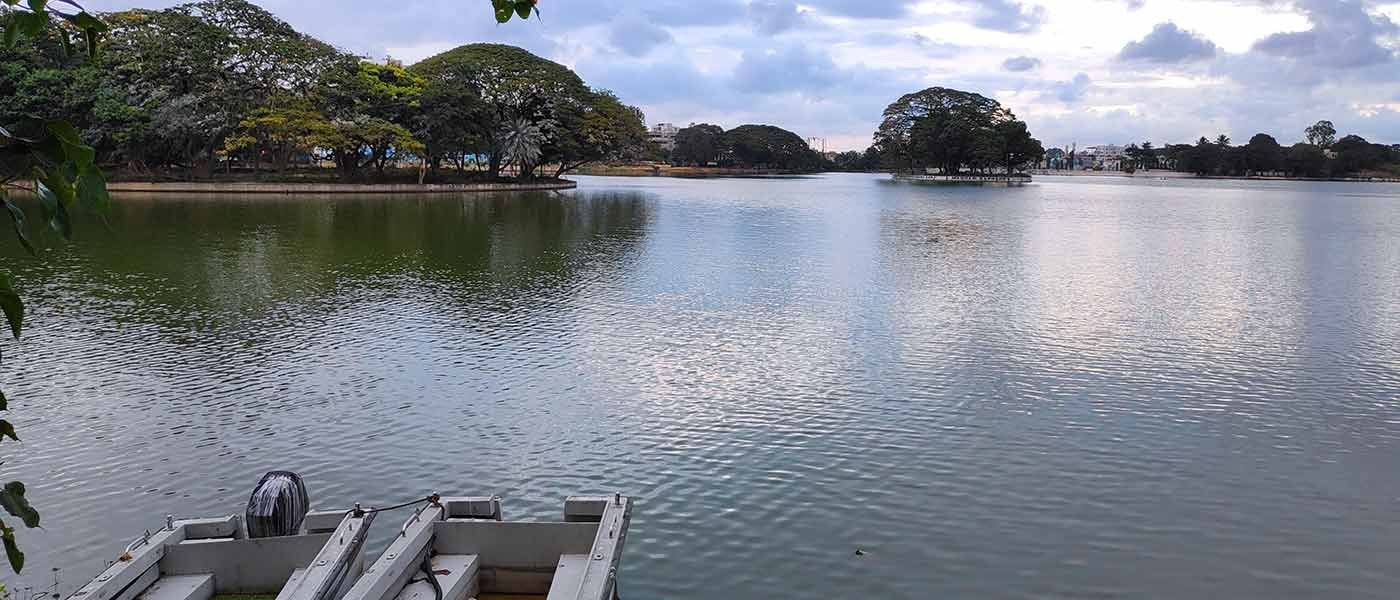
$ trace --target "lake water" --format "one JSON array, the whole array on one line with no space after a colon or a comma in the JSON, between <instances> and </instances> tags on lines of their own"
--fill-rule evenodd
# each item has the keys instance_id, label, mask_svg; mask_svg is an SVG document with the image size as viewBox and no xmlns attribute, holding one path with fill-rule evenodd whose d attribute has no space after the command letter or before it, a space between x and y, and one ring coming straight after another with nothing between
<instances>
[{"instance_id":1,"label":"lake water","mask_svg":"<svg viewBox=\"0 0 1400 600\"><path fill-rule=\"evenodd\" d=\"M624 491L638 500L621 579L622 598L1395 598L1400 574L1400 185L1048 178L1023 188L911 187L864 175L738 180L585 178L577 192L444 198L132 198L117 203L108 229L87 222L75 244L30 261L7 236L6 255L32 309L25 341L4 345L3 381L23 443L4 442L5 477L25 480L44 516L44 531L20 533L31 564L10 589L50 584L56 565L66 594L162 517L237 513L262 472L285 467L305 475L315 505L389 504L429 492L503 496L508 517L556 517L566 494Z\"/></svg>"}]
</instances>

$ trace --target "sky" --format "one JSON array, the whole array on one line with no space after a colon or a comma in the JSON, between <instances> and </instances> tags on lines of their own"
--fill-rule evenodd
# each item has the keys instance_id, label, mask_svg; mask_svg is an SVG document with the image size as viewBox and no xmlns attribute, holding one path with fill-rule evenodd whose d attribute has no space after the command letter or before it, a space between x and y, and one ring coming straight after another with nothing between
<instances>
[{"instance_id":1,"label":"sky","mask_svg":"<svg viewBox=\"0 0 1400 600\"><path fill-rule=\"evenodd\" d=\"M496 25L487 0L252 0L299 29L350 52L379 60L388 56L410 63L462 44L480 42L511 43L571 67L590 85L611 90L645 111L649 124L707 122L730 128L747 123L771 123L808 137L824 138L829 150L865 149L886 105L903 95L936 85L970 91L994 98L1016 114L1046 146L1187 142L1224 133L1240 144L1262 131L1288 145L1301 140L1305 127L1323 118L1333 121L1341 134L1355 133L1375 142L1400 142L1400 0L540 0L541 18ZM86 7L100 10L170 6L170 1L88 0Z\"/></svg>"}]
</instances>

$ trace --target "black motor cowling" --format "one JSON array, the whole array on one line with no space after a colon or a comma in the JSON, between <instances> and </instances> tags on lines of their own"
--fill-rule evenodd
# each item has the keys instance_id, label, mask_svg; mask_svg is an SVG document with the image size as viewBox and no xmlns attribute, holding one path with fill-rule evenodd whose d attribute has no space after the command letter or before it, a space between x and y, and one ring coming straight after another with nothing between
<instances>
[{"instance_id":1,"label":"black motor cowling","mask_svg":"<svg viewBox=\"0 0 1400 600\"><path fill-rule=\"evenodd\" d=\"M264 475L250 496L245 513L248 536L252 538L261 538L294 535L298 533L309 508L309 499L304 483L297 474L286 471L272 471Z\"/></svg>"}]
</instances>

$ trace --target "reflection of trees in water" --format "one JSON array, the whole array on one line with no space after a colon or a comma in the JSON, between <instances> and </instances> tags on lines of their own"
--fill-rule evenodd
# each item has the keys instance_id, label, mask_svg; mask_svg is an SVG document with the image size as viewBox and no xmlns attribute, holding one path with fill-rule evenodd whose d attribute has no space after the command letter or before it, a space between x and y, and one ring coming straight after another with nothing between
<instances>
[{"instance_id":1,"label":"reflection of trees in water","mask_svg":"<svg viewBox=\"0 0 1400 600\"><path fill-rule=\"evenodd\" d=\"M52 248L45 260L22 263L19 275L24 287L45 290L35 303L102 307L116 319L197 328L254 317L279 319L285 311L268 312L283 303L331 302L349 292L388 288L415 281L467 295L510 294L570 285L583 269L617 262L639 244L649 218L645 201L639 194L532 193L502 195L420 198L398 197L332 198L204 198L185 200L163 197L122 199L114 204L110 229L94 224L69 248ZM17 249L6 248L7 257L18 257Z\"/></svg>"}]
</instances>

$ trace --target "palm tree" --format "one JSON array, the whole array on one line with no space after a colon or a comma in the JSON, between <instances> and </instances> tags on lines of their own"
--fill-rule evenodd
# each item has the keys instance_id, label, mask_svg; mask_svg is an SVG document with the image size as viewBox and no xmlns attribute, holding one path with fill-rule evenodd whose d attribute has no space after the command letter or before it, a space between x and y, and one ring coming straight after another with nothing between
<instances>
[{"instance_id":1,"label":"palm tree","mask_svg":"<svg viewBox=\"0 0 1400 600\"><path fill-rule=\"evenodd\" d=\"M518 118L506 123L504 134L504 148L508 161L517 164L520 177L529 177L542 155L542 148L544 140L544 135L540 126L526 119Z\"/></svg>"}]
</instances>

